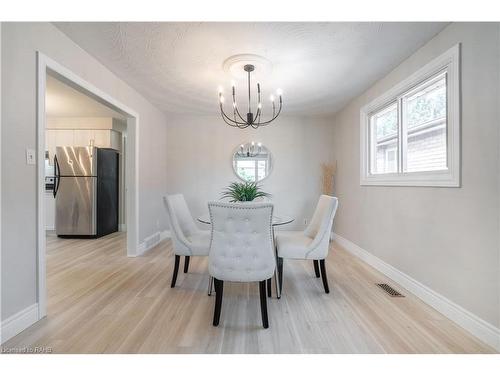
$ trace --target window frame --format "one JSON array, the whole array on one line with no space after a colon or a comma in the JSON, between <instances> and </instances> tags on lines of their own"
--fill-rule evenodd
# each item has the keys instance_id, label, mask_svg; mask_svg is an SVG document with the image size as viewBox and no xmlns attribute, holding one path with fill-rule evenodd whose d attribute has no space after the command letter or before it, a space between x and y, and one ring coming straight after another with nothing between
<instances>
[{"instance_id":1,"label":"window frame","mask_svg":"<svg viewBox=\"0 0 500 375\"><path fill-rule=\"evenodd\" d=\"M457 44L433 60L379 97L363 107L360 112L360 185L391 186L420 186L443 187L461 187L460 162L461 154L460 141L460 44ZM402 110L400 106L401 98L408 95L412 90L443 73L446 73L447 106L446 113L447 169L443 170L416 172L405 172L403 160L405 136L402 132ZM398 114L398 150L397 155L398 173L388 173L370 174L370 168L371 159L370 118L372 114L393 104L397 102Z\"/></svg>"}]
</instances>

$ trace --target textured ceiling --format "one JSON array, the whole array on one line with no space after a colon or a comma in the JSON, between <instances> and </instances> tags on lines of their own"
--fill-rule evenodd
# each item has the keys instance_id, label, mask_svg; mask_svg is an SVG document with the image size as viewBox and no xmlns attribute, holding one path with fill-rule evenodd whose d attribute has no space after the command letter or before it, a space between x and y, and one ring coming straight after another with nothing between
<instances>
[{"instance_id":1,"label":"textured ceiling","mask_svg":"<svg viewBox=\"0 0 500 375\"><path fill-rule=\"evenodd\" d=\"M412 53L446 26L446 23L165 23L54 23L57 27L83 48L138 91L164 112L187 113L218 113L217 88L222 84L228 91L231 78L222 68L224 60L234 54L249 53L261 55L273 63L273 73L259 80L267 99L272 89L282 88L284 92L284 113L309 115L333 113L385 75ZM244 82L237 81L240 97L244 95Z\"/></svg>"},{"instance_id":2,"label":"textured ceiling","mask_svg":"<svg viewBox=\"0 0 500 375\"><path fill-rule=\"evenodd\" d=\"M46 111L47 117L112 117L125 120L124 116L72 87L67 85L51 75L48 74L46 88Z\"/></svg>"}]
</instances>

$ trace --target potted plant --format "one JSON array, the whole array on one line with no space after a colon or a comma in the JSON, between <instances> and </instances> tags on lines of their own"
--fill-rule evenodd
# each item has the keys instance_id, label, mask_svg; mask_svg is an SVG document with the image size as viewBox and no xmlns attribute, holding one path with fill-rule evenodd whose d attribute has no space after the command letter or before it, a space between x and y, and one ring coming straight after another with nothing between
<instances>
[{"instance_id":1,"label":"potted plant","mask_svg":"<svg viewBox=\"0 0 500 375\"><path fill-rule=\"evenodd\" d=\"M254 182L232 182L222 193L221 199L229 198L231 203L238 202L249 202L259 197L268 197L272 196L269 193L263 192L258 184Z\"/></svg>"}]
</instances>

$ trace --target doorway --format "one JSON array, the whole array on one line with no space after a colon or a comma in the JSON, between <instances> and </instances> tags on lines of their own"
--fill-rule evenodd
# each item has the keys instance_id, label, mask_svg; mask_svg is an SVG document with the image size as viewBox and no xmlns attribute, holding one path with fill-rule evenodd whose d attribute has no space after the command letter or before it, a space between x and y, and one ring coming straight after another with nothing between
<instances>
[{"instance_id":1,"label":"doorway","mask_svg":"<svg viewBox=\"0 0 500 375\"><path fill-rule=\"evenodd\" d=\"M137 256L138 244L138 130L139 117L136 112L81 78L63 66L39 52L37 56L38 73L37 100L37 169L38 191L37 214L37 249L38 265L37 269L38 319L43 318L47 313L46 254L47 249L46 230L51 228L50 224L52 207L48 207L47 190L50 190L50 178L46 182L46 176L50 174L56 147L65 144L69 146L95 146L99 149L120 149L117 156L120 160L118 176L119 180L118 209L119 230L125 232L126 244L123 250L123 256ZM61 93L70 102L64 103L47 97L48 88L54 93ZM90 121L90 116L84 121L77 120L84 110L101 115ZM64 107L69 111L65 120L59 122L57 117L64 118ZM81 112L71 113L71 104ZM48 128L53 131L48 134ZM58 112L59 116L53 114Z\"/></svg>"}]
</instances>

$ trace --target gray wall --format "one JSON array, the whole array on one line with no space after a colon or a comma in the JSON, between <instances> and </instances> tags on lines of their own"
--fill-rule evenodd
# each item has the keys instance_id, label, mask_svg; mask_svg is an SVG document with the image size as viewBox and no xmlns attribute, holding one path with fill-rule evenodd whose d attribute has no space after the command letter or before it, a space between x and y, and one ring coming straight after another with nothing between
<instances>
[{"instance_id":1,"label":"gray wall","mask_svg":"<svg viewBox=\"0 0 500 375\"><path fill-rule=\"evenodd\" d=\"M499 24L454 23L449 26L388 75L352 102L334 117L333 150L338 163L336 190L340 203L335 224L335 232L366 250L495 326L500 327L499 314L499 167ZM360 186L360 151L359 146L360 108L458 42L462 43L462 188L390 187Z\"/></svg>"},{"instance_id":2,"label":"gray wall","mask_svg":"<svg viewBox=\"0 0 500 375\"><path fill-rule=\"evenodd\" d=\"M167 142L168 176L168 193L183 193L193 214L197 216L208 212L207 201L220 199L221 191L230 183L238 180L232 169L232 154L235 148L241 144L250 141L261 142L270 149L273 159L273 169L269 177L262 182L263 190L272 194L276 215L289 215L296 219L293 224L287 225L285 229L304 228L304 219L311 217L321 191L321 163L331 160L331 150L327 140L332 138L332 128L330 122L324 119L280 116L274 123L256 130L252 129L240 130L226 125L219 116L172 116L168 120Z\"/></svg>"},{"instance_id":3,"label":"gray wall","mask_svg":"<svg viewBox=\"0 0 500 375\"><path fill-rule=\"evenodd\" d=\"M40 51L139 113L139 240L167 227L160 199L166 188L166 120L164 115L131 88L49 23L2 23L2 140L2 190L2 261L1 276L2 320L36 302L36 166L25 164L25 151L27 147L36 149L36 50Z\"/></svg>"}]
</instances>

